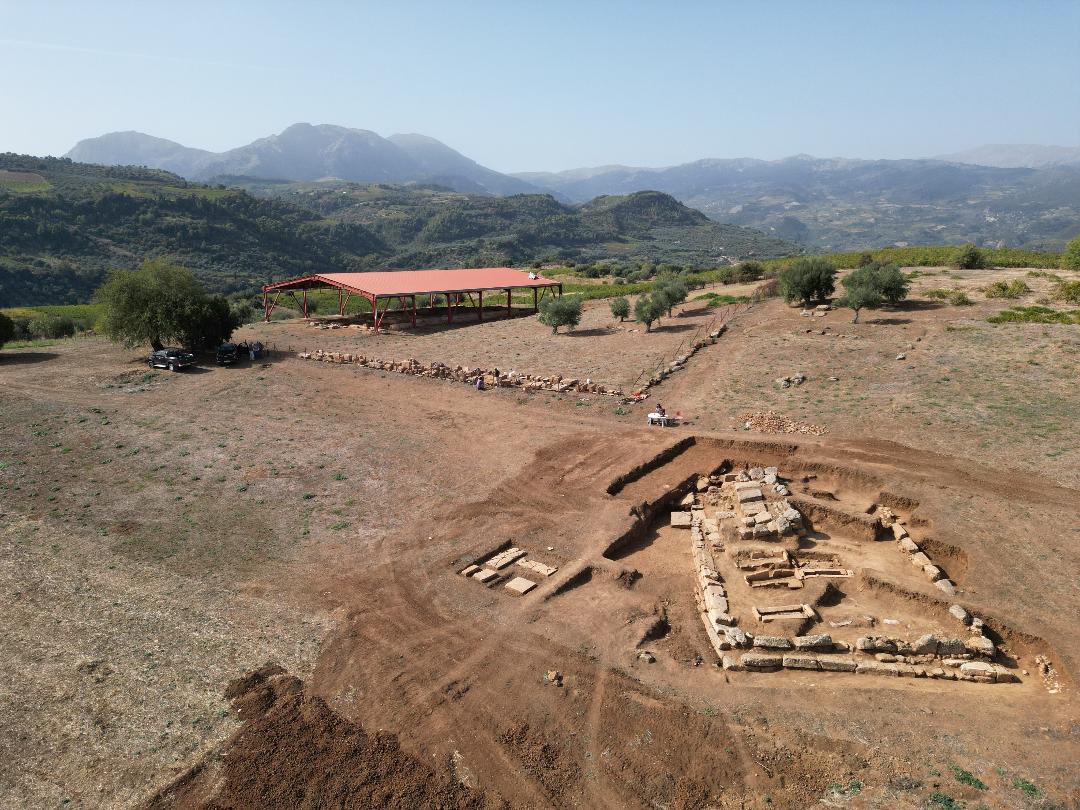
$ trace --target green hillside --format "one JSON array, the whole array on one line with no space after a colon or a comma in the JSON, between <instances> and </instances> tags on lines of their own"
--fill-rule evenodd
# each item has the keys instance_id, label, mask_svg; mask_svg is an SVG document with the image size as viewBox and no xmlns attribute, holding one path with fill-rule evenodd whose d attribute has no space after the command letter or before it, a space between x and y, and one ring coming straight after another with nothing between
<instances>
[{"instance_id":1,"label":"green hillside","mask_svg":"<svg viewBox=\"0 0 1080 810\"><path fill-rule=\"evenodd\" d=\"M336 183L286 183L232 180L236 185L200 185L161 170L73 163L69 160L0 154L0 306L86 302L109 268L137 266L146 258L168 256L192 268L212 291L225 293L252 288L272 280L313 272L358 271L381 268L521 264L537 260L603 261L628 266L647 261L706 267L745 257L770 258L797 252L797 245L745 228L717 224L664 194L648 191L622 197L603 197L580 206L566 206L547 195L486 196L457 193L434 187L401 187Z\"/></svg>"}]
</instances>

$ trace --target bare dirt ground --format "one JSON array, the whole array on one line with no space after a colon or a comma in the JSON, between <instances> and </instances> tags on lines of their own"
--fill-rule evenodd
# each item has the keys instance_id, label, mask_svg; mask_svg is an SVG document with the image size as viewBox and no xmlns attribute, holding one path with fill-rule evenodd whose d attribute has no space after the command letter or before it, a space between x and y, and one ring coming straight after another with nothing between
<instances>
[{"instance_id":1,"label":"bare dirt ground","mask_svg":"<svg viewBox=\"0 0 1080 810\"><path fill-rule=\"evenodd\" d=\"M870 313L854 327L840 311L811 321L773 301L739 315L721 342L698 353L655 394L692 415L692 426L670 431L643 429L643 405L617 415L610 399L504 390L482 393L440 382L287 359L188 374L148 373L133 354L94 339L0 354L0 573L5 601L0 688L0 793L9 807L161 807L476 806L579 807L1073 807L1080 801L1077 669L1080 547L1075 327L986 324L997 303ZM717 668L695 607L686 537L661 526L621 552L610 551L637 509L725 461L777 464L795 474L812 473L848 509L864 508L887 491L902 496L962 590L955 600L987 619L1027 675L1017 684L977 684L825 673L732 673ZM579 374L641 363L658 344L642 333L555 338L529 318L415 336L438 361L506 365L521 344L538 360L553 346L552 371ZM853 613L893 616L915 631L939 626L942 594L889 562L886 549L851 547L849 564L904 586L895 593L854 579L822 621ZM559 571L521 598L456 573L510 542ZM829 428L822 438L763 436L739 429L744 411L770 409ZM608 495L609 484L691 434L699 442ZM1062 688L1052 695L1032 668L1037 653L1050 657ZM773 380L798 370L809 376L802 386L780 390ZM287 671L238 680L270 661ZM586 318L607 317L600 301Z\"/></svg>"}]
</instances>

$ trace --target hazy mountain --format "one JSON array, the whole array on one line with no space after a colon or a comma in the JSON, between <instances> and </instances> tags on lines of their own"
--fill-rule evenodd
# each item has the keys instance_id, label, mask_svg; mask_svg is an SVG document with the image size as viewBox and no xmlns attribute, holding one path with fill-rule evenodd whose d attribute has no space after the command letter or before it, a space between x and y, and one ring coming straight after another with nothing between
<instances>
[{"instance_id":1,"label":"hazy mountain","mask_svg":"<svg viewBox=\"0 0 1080 810\"><path fill-rule=\"evenodd\" d=\"M216 157L214 152L186 147L173 141L134 131L112 133L81 141L65 155L73 161L105 165L133 165L164 169L183 176L192 177L199 173L206 164Z\"/></svg>"},{"instance_id":2,"label":"hazy mountain","mask_svg":"<svg viewBox=\"0 0 1080 810\"><path fill-rule=\"evenodd\" d=\"M436 183L467 192L501 194L537 191L530 183L489 170L434 139L420 135L396 135L386 139L371 131L336 126L299 123L279 133L222 153L187 148L177 143L136 132L113 133L79 142L66 156L73 160L108 165L139 165L165 169L192 180L206 181L222 175L303 181L337 179L354 182Z\"/></svg>"},{"instance_id":3,"label":"hazy mountain","mask_svg":"<svg viewBox=\"0 0 1080 810\"><path fill-rule=\"evenodd\" d=\"M1058 165L1073 165L1080 164L1080 147L1071 147L1025 144L993 144L940 156L936 159L945 161L1003 168L1035 168Z\"/></svg>"},{"instance_id":4,"label":"hazy mountain","mask_svg":"<svg viewBox=\"0 0 1080 810\"><path fill-rule=\"evenodd\" d=\"M1049 166L1041 169L988 167L935 160L878 160L822 159L801 155L775 161L748 159L708 159L666 168L610 167L518 176L576 202L607 194L624 194L643 189L660 190L719 221L749 226L823 250L843 250L903 243L944 244L968 241L1057 250L1080 231L1080 166Z\"/></svg>"}]
</instances>

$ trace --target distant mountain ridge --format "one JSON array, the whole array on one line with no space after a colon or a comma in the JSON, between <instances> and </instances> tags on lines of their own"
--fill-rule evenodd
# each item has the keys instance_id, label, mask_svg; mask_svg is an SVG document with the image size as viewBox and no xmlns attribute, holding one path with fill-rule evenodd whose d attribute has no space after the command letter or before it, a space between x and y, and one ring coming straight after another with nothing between
<instances>
[{"instance_id":1,"label":"distant mountain ridge","mask_svg":"<svg viewBox=\"0 0 1080 810\"><path fill-rule=\"evenodd\" d=\"M297 181L336 179L352 182L437 183L462 192L504 195L538 191L531 183L485 168L435 139L418 134L398 134L385 138L372 131L332 125L297 123L278 133L221 153L186 147L179 143L133 131L112 133L81 141L64 156L74 161L104 165L132 165L163 169L190 180L206 182L218 176L240 176Z\"/></svg>"},{"instance_id":2,"label":"distant mountain ridge","mask_svg":"<svg viewBox=\"0 0 1080 810\"><path fill-rule=\"evenodd\" d=\"M1080 147L1071 147L1029 144L989 144L971 149L939 156L939 160L1001 168L1038 168L1059 165L1080 165Z\"/></svg>"},{"instance_id":3,"label":"distant mountain ridge","mask_svg":"<svg viewBox=\"0 0 1080 810\"><path fill-rule=\"evenodd\" d=\"M904 244L948 244L967 241L1056 250L1080 231L1080 165L1049 165L1039 168L999 168L933 159L899 160L865 160L800 155L773 161L745 158L700 160L663 169L615 166L550 173L533 172L514 175L578 203L605 194L627 194L644 188L664 192L719 221L753 227L825 252Z\"/></svg>"}]
</instances>

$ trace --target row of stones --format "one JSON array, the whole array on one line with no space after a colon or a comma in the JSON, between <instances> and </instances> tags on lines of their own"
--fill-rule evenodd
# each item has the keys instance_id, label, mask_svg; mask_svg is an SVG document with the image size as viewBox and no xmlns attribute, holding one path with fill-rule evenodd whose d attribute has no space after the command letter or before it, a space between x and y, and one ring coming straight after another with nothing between
<instances>
[{"instance_id":1,"label":"row of stones","mask_svg":"<svg viewBox=\"0 0 1080 810\"><path fill-rule=\"evenodd\" d=\"M517 565L547 578L557 572L557 567L549 566L533 560L525 559L527 552L516 547L512 547L504 551L498 553L484 562L470 565L458 572L463 576L488 585L501 576L499 571L516 562ZM536 583L524 577L517 576L510 579L505 585L506 590L517 595L524 595L535 587Z\"/></svg>"},{"instance_id":2,"label":"row of stones","mask_svg":"<svg viewBox=\"0 0 1080 810\"><path fill-rule=\"evenodd\" d=\"M540 376L512 371L496 375L494 371L457 365L452 367L436 361L426 364L412 358L401 360L389 360L357 354L317 350L298 354L301 359L343 364L354 364L369 368L396 373L475 384L478 379L483 379L487 387L521 388L525 390L549 390L561 393L572 392L601 394L618 397L622 396L622 390L596 383L589 379L565 378L561 375Z\"/></svg>"},{"instance_id":3,"label":"row of stones","mask_svg":"<svg viewBox=\"0 0 1080 810\"><path fill-rule=\"evenodd\" d=\"M909 534L905 526L898 519L891 523L891 529L899 547L908 556L907 558L912 565L922 570L932 583L943 592L949 595L954 595L957 591L955 585L938 565L934 564L930 557L922 550L918 544Z\"/></svg>"},{"instance_id":4,"label":"row of stones","mask_svg":"<svg viewBox=\"0 0 1080 810\"><path fill-rule=\"evenodd\" d=\"M718 329L709 333L707 337L695 340L690 345L685 354L677 356L671 363L655 372L640 389L639 393L643 393L648 389L662 382L672 374L684 368L690 357L708 345L714 345L727 329L726 325L721 325Z\"/></svg>"},{"instance_id":5,"label":"row of stones","mask_svg":"<svg viewBox=\"0 0 1080 810\"><path fill-rule=\"evenodd\" d=\"M987 683L1018 682L1017 676L1003 666L988 662L963 659L944 659L941 666L929 667L875 661L860 661L850 656L840 655L787 654L764 652L749 652L741 655L737 660L732 656L722 656L722 666L728 670L742 670L759 672L786 669L845 672L858 674L887 675L901 677L930 678Z\"/></svg>"}]
</instances>

